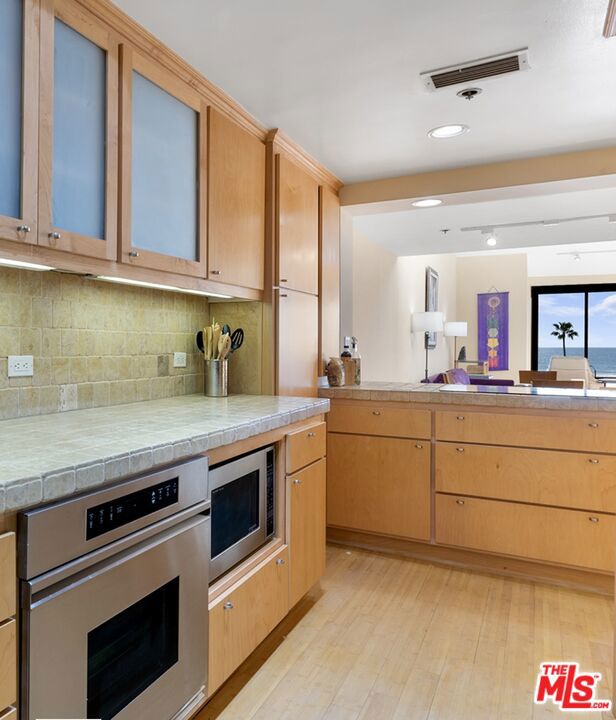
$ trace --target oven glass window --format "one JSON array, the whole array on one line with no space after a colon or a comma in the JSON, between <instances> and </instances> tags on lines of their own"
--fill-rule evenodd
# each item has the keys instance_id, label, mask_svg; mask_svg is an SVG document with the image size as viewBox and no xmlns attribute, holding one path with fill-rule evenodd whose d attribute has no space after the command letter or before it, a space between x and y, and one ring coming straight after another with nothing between
<instances>
[{"instance_id":1,"label":"oven glass window","mask_svg":"<svg viewBox=\"0 0 616 720\"><path fill-rule=\"evenodd\" d=\"M88 653L87 714L89 718L111 719L178 661L179 595L179 576L88 633L87 648Z\"/></svg>"},{"instance_id":2,"label":"oven glass window","mask_svg":"<svg viewBox=\"0 0 616 720\"><path fill-rule=\"evenodd\" d=\"M259 471L256 470L213 490L211 496L212 508L211 512L212 520L212 559L254 531L259 528Z\"/></svg>"}]
</instances>

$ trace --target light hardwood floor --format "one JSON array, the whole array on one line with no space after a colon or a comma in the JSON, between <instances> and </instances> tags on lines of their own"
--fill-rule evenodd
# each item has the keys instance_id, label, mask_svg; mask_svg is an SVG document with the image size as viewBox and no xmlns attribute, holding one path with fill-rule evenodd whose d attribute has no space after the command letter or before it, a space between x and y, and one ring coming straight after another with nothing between
<instances>
[{"instance_id":1,"label":"light hardwood floor","mask_svg":"<svg viewBox=\"0 0 616 720\"><path fill-rule=\"evenodd\" d=\"M598 713L563 713L553 705L534 706L532 698L539 662L550 660L577 660L584 670L603 673L599 699L611 698L613 599L546 585L477 573L374 553L328 546L327 569L319 590L314 590L244 664L199 714L197 720L352 720L513 720L563 718L606 720L613 715Z\"/></svg>"}]
</instances>

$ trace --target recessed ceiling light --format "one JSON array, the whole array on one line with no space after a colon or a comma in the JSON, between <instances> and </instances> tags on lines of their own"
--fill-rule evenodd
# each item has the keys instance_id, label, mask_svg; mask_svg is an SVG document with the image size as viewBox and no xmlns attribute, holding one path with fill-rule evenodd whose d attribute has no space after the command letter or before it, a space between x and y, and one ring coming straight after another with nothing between
<instances>
[{"instance_id":1,"label":"recessed ceiling light","mask_svg":"<svg viewBox=\"0 0 616 720\"><path fill-rule=\"evenodd\" d=\"M431 129L428 133L429 136L436 139L444 139L456 137L464 134L469 131L469 127L462 124L453 124L449 125L444 125Z\"/></svg>"},{"instance_id":2,"label":"recessed ceiling light","mask_svg":"<svg viewBox=\"0 0 616 720\"><path fill-rule=\"evenodd\" d=\"M496 245L497 244L497 240L495 236L491 235L487 238L486 242L488 246L492 247Z\"/></svg>"},{"instance_id":3,"label":"recessed ceiling light","mask_svg":"<svg viewBox=\"0 0 616 720\"><path fill-rule=\"evenodd\" d=\"M435 198L426 198L412 202L412 206L422 208L430 207L434 207L442 204L442 200Z\"/></svg>"}]
</instances>

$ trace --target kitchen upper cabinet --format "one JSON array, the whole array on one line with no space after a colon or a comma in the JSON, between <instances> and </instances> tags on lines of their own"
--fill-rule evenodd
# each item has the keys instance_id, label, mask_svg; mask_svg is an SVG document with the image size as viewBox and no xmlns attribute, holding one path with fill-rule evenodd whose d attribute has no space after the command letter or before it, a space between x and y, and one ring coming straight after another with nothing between
<instances>
[{"instance_id":1,"label":"kitchen upper cabinet","mask_svg":"<svg viewBox=\"0 0 616 720\"><path fill-rule=\"evenodd\" d=\"M340 349L340 202L337 194L325 187L321 187L319 197L320 232L319 253L319 351L320 365L319 374L323 373L329 357L339 355Z\"/></svg>"},{"instance_id":2,"label":"kitchen upper cabinet","mask_svg":"<svg viewBox=\"0 0 616 720\"><path fill-rule=\"evenodd\" d=\"M319 212L318 208L319 196L319 186L314 178L284 155L276 155L278 230L277 274L276 283L282 287L317 295L319 279Z\"/></svg>"},{"instance_id":3,"label":"kitchen upper cabinet","mask_svg":"<svg viewBox=\"0 0 616 720\"><path fill-rule=\"evenodd\" d=\"M121 47L121 199L121 239L122 261L157 270L206 277L206 216L207 108L200 95L190 86L151 60L126 46Z\"/></svg>"},{"instance_id":4,"label":"kitchen upper cabinet","mask_svg":"<svg viewBox=\"0 0 616 720\"><path fill-rule=\"evenodd\" d=\"M210 106L209 113L208 237L208 278L233 285L260 290L264 288L265 230L265 143Z\"/></svg>"},{"instance_id":5,"label":"kitchen upper cabinet","mask_svg":"<svg viewBox=\"0 0 616 720\"><path fill-rule=\"evenodd\" d=\"M113 33L73 0L41 0L41 34L39 204L38 241L40 245L98 258L115 260L117 256L118 111L118 45Z\"/></svg>"},{"instance_id":6,"label":"kitchen upper cabinet","mask_svg":"<svg viewBox=\"0 0 616 720\"><path fill-rule=\"evenodd\" d=\"M284 395L317 396L318 349L318 298L314 295L282 289L278 293L277 330L277 394Z\"/></svg>"},{"instance_id":7,"label":"kitchen upper cabinet","mask_svg":"<svg viewBox=\"0 0 616 720\"><path fill-rule=\"evenodd\" d=\"M38 129L38 58L39 54L38 39L39 8L37 0L4 0L0 5L0 96L3 100L2 120L0 124L0 239L36 244Z\"/></svg>"},{"instance_id":8,"label":"kitchen upper cabinet","mask_svg":"<svg viewBox=\"0 0 616 720\"><path fill-rule=\"evenodd\" d=\"M430 473L431 473L430 440L426 441L334 433L330 432L328 436L327 459L327 525L420 540L430 540L431 504Z\"/></svg>"},{"instance_id":9,"label":"kitchen upper cabinet","mask_svg":"<svg viewBox=\"0 0 616 720\"><path fill-rule=\"evenodd\" d=\"M295 605L321 577L325 570L326 526L326 461L322 459L303 470L289 477L290 509L290 538L289 542L291 557L289 606Z\"/></svg>"}]
</instances>

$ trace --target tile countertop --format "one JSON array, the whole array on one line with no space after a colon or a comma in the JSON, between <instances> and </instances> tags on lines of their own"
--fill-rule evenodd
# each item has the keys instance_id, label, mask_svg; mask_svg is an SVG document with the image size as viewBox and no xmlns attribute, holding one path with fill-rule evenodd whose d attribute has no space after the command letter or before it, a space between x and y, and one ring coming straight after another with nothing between
<instances>
[{"instance_id":1,"label":"tile countertop","mask_svg":"<svg viewBox=\"0 0 616 720\"><path fill-rule=\"evenodd\" d=\"M110 482L127 475L143 472L155 466L182 459L327 412L329 408L329 400L310 398L240 395L217 399L196 395L1 421L0 426L0 513L13 511L71 495L82 490Z\"/></svg>"},{"instance_id":2,"label":"tile countertop","mask_svg":"<svg viewBox=\"0 0 616 720\"><path fill-rule=\"evenodd\" d=\"M476 386L470 385L409 383L365 382L358 386L333 388L323 386L319 388L319 396L323 398L443 404L447 404L507 407L581 411L601 411L616 412L616 391L608 390L589 390L534 388L526 386Z\"/></svg>"}]
</instances>

